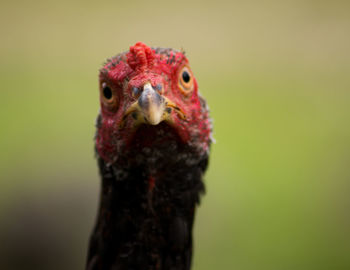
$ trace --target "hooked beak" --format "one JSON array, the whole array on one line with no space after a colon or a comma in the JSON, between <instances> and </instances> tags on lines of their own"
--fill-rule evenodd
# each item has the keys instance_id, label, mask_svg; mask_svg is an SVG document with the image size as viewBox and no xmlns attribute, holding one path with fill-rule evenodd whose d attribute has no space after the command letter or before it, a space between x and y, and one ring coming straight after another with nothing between
<instances>
[{"instance_id":1,"label":"hooked beak","mask_svg":"<svg viewBox=\"0 0 350 270\"><path fill-rule=\"evenodd\" d=\"M156 125L163 121L166 121L172 123L171 114L172 108L179 115L181 119L185 120L186 117L183 111L174 103L166 97L158 93L152 86L149 82L143 86L143 90L140 96L137 101L130 106L125 113L123 118L122 127L127 116L131 114L136 121L135 124L145 123L152 125Z\"/></svg>"}]
</instances>

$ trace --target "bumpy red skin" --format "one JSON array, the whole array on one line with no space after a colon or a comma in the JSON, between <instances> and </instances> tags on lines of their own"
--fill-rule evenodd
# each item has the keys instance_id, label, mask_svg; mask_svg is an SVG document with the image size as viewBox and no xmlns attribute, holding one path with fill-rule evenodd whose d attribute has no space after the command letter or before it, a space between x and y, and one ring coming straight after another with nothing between
<instances>
[{"instance_id":1,"label":"bumpy red skin","mask_svg":"<svg viewBox=\"0 0 350 270\"><path fill-rule=\"evenodd\" d=\"M162 95L169 99L182 109L188 119L185 120L180 118L178 114L173 110L171 114L173 121L173 128L182 140L184 144L190 145L200 154L208 151L210 143L211 124L205 102L199 95L197 82L195 77L193 90L189 95L185 95L181 90L179 86L179 73L184 66L188 65L188 61L184 54L185 53L169 50L167 54L157 53L157 49L152 49L141 43L137 43L135 46L131 47L128 53L121 54L107 62L100 72L100 88L105 81L117 97L118 104L113 111L105 105L101 98L101 120L96 139L96 146L98 153L107 163L111 164L117 161L121 153L127 151L135 133L134 120L131 116L126 117L122 126L123 117L126 111L132 103L136 101L136 97L133 96L132 91L133 87L142 88L145 83L149 82L154 86L160 83L164 86Z\"/></svg>"}]
</instances>

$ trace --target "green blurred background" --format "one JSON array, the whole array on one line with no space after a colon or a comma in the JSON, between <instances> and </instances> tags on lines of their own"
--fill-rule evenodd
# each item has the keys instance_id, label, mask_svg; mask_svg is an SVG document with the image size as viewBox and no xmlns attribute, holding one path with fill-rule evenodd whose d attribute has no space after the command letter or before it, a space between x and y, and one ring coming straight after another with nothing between
<instances>
[{"instance_id":1,"label":"green blurred background","mask_svg":"<svg viewBox=\"0 0 350 270\"><path fill-rule=\"evenodd\" d=\"M139 40L152 46L184 48L201 89L209 104L214 122L216 144L212 147L210 168L205 178L207 192L198 211L195 227L195 241L194 270L231 269L247 270L350 269L350 173L349 169L350 153L350 4L345 1L221 1L203 2L171 1L167 2L137 1L2 1L0 5L0 121L0 269L84 269L89 234L94 224L98 201L99 178L93 150L94 123L98 110L98 71L105 59L125 50Z\"/></svg>"}]
</instances>

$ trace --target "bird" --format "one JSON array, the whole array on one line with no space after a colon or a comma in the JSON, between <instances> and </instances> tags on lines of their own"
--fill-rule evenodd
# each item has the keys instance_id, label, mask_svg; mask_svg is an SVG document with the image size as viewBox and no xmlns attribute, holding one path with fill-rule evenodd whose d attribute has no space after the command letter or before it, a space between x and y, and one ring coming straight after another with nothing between
<instances>
[{"instance_id":1,"label":"bird","mask_svg":"<svg viewBox=\"0 0 350 270\"><path fill-rule=\"evenodd\" d=\"M197 81L191 69L184 51L170 48L149 47L140 41L126 51L107 60L99 72L99 84L100 110L96 121L95 152L101 178L100 200L95 225L90 237L86 265L86 269L91 270L103 269L134 270L187 270L191 269L192 247L192 231L196 209L205 190L204 174L207 169L212 138L212 123L206 101L199 93Z\"/></svg>"}]
</instances>

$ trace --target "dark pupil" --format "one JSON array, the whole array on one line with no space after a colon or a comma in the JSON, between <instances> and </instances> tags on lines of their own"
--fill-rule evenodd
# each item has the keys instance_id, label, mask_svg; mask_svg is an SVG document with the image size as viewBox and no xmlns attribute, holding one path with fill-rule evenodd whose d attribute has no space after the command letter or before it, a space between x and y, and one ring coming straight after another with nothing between
<instances>
[{"instance_id":1,"label":"dark pupil","mask_svg":"<svg viewBox=\"0 0 350 270\"><path fill-rule=\"evenodd\" d=\"M112 97L112 92L110 88L108 87L104 87L103 90L103 94L106 99L111 99Z\"/></svg>"},{"instance_id":2,"label":"dark pupil","mask_svg":"<svg viewBox=\"0 0 350 270\"><path fill-rule=\"evenodd\" d=\"M190 76L188 72L186 71L185 70L182 74L182 78L185 83L188 83L190 80Z\"/></svg>"}]
</instances>

